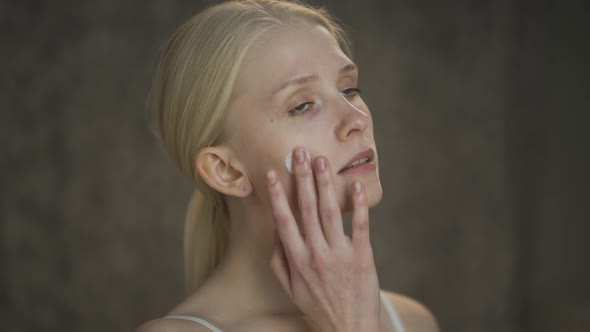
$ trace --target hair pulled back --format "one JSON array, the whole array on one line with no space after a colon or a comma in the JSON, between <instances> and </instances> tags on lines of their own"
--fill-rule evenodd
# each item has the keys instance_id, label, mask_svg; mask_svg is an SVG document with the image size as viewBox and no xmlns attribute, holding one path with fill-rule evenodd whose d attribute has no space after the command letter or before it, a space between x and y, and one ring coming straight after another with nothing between
<instances>
[{"instance_id":1,"label":"hair pulled back","mask_svg":"<svg viewBox=\"0 0 590 332\"><path fill-rule=\"evenodd\" d=\"M345 53L350 54L347 41L342 29L328 14L324 9L312 7L299 2L271 0L244 0L224 2L210 7L192 17L177 29L162 48L150 95L151 125L165 149L183 173L196 183L197 190L190 201L186 217L184 245L185 280L188 293L197 289L217 265L226 250L229 240L230 220L223 195L209 187L201 178L196 170L196 156L200 149L214 145L222 140L224 120L232 92L245 55L258 38L271 29L302 21L323 26L334 36Z\"/></svg>"}]
</instances>

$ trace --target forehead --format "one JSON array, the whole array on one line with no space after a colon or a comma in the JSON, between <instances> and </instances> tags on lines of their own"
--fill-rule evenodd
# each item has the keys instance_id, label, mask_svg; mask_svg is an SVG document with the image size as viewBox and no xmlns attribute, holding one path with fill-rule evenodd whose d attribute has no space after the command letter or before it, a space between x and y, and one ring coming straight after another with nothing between
<instances>
[{"instance_id":1,"label":"forehead","mask_svg":"<svg viewBox=\"0 0 590 332\"><path fill-rule=\"evenodd\" d=\"M329 31L320 25L314 25L307 23L300 23L296 25L276 28L263 35L251 48L246 55L236 83L236 92L244 92L256 82L258 88L265 88L270 89L278 87L284 81L295 76L316 73L322 76L320 72L335 72L350 61L339 46L337 41Z\"/></svg>"}]
</instances>

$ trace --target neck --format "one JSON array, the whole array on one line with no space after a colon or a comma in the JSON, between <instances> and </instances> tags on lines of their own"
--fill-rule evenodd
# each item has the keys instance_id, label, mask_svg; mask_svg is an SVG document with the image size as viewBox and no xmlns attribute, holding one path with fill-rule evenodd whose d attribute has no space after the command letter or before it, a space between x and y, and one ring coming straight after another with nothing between
<instances>
[{"instance_id":1,"label":"neck","mask_svg":"<svg viewBox=\"0 0 590 332\"><path fill-rule=\"evenodd\" d=\"M231 301L232 310L236 316L251 316L277 314L299 314L300 312L283 290L270 268L269 264L274 242L274 222L268 208L253 203L254 197L228 202L228 206L231 218L231 231L229 245L223 259L212 275L207 283L211 293L222 291Z\"/></svg>"}]
</instances>

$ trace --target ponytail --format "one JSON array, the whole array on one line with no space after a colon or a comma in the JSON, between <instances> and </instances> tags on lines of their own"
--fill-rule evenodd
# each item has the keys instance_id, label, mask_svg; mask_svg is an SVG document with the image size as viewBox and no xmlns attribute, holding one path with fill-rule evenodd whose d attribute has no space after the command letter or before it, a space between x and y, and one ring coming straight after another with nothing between
<instances>
[{"instance_id":1,"label":"ponytail","mask_svg":"<svg viewBox=\"0 0 590 332\"><path fill-rule=\"evenodd\" d=\"M187 213L185 221L184 255L185 273L185 283L186 289L189 294L197 290L219 263L227 248L229 240L229 218L226 206L221 194L206 187L205 191L211 193L211 195L206 195L199 190L195 190L188 205Z\"/></svg>"}]
</instances>

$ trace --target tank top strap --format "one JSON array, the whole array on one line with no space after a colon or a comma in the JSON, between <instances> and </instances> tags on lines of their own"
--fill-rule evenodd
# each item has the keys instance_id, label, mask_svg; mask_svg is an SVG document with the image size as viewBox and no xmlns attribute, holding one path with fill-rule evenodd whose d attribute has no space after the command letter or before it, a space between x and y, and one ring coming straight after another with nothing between
<instances>
[{"instance_id":1,"label":"tank top strap","mask_svg":"<svg viewBox=\"0 0 590 332\"><path fill-rule=\"evenodd\" d=\"M386 297L383 292L380 292L381 298L384 304L387 313L394 327L396 332L405 332L403 325L399 316L392 304ZM222 332L221 330L205 320L200 318L186 315L170 315L163 318L173 319L188 320L202 325L208 328L214 332Z\"/></svg>"},{"instance_id":2,"label":"tank top strap","mask_svg":"<svg viewBox=\"0 0 590 332\"><path fill-rule=\"evenodd\" d=\"M222 332L221 330L205 320L200 318L187 315L169 315L171 316L166 316L163 318L172 319L186 320L191 321L200 324L210 329L211 331L216 332Z\"/></svg>"},{"instance_id":3,"label":"tank top strap","mask_svg":"<svg viewBox=\"0 0 590 332\"><path fill-rule=\"evenodd\" d=\"M394 327L396 332L405 332L403 325L399 316L393 305L389 299L385 296L383 292L380 292L382 301L383 301L386 310Z\"/></svg>"}]
</instances>

